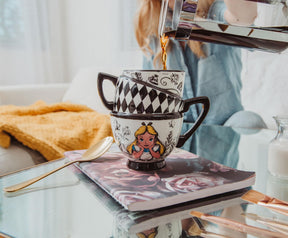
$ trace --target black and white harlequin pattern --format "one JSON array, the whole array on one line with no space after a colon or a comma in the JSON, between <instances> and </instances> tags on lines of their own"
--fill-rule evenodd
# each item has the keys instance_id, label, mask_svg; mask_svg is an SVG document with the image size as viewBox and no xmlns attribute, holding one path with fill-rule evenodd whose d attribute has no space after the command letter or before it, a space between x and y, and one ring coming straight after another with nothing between
<instances>
[{"instance_id":1,"label":"black and white harlequin pattern","mask_svg":"<svg viewBox=\"0 0 288 238\"><path fill-rule=\"evenodd\" d=\"M180 98L171 96L170 95L138 83L128 80L121 80L117 86L116 100L114 107L114 111L118 112L131 113L168 113L179 112L182 108L182 101Z\"/></svg>"}]
</instances>

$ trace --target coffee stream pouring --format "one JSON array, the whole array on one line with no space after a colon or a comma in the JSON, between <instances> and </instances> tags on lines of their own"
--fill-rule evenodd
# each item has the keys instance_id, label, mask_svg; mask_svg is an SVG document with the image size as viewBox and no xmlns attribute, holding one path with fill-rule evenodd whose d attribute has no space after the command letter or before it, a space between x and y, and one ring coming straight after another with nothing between
<instances>
[{"instance_id":1,"label":"coffee stream pouring","mask_svg":"<svg viewBox=\"0 0 288 238\"><path fill-rule=\"evenodd\" d=\"M217 43L253 49L263 50L265 51L279 53L285 50L288 46L288 9L286 0L237 0L253 3L257 9L257 16L253 24L248 26L229 24L225 21L222 22L213 18L213 16L209 16L209 9L205 12L199 10L199 5L208 0L162 0L161 12L159 22L159 35L180 40L196 40L206 42Z\"/></svg>"}]
</instances>

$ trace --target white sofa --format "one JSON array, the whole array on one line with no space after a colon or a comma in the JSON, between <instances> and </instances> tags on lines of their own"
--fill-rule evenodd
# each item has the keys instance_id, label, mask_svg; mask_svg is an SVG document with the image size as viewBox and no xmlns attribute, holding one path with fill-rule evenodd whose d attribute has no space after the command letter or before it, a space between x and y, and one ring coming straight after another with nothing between
<instances>
[{"instance_id":1,"label":"white sofa","mask_svg":"<svg viewBox=\"0 0 288 238\"><path fill-rule=\"evenodd\" d=\"M113 70L109 69L85 68L80 70L71 83L63 84L27 85L0 87L0 104L5 105L9 104L18 105L29 105L40 99L48 103L55 103L63 101L69 101L73 103L77 103L86 105L95 110L101 113L110 113L103 105L98 95L96 79L99 71L115 75L119 75L122 69ZM245 61L243 73L242 77L243 81L242 100L246 110L254 111L260 114L269 128L276 128L272 116L279 114L288 114L288 104L280 99L286 98L288 88L287 84L281 84L273 83L273 79L269 78L272 74L266 71L267 77L263 74L263 69L265 65L256 67L257 63L257 57L263 57L262 53L258 53L252 57L251 54L246 52L244 55ZM7 149L0 148L0 176L20 169L26 168L45 161L39 153L31 150L14 141L11 146ZM105 90L113 91L113 85L108 83L104 87ZM273 90L276 90L276 94L271 93L269 85L273 85ZM108 100L113 100L113 94L111 93L108 98ZM278 74L274 72L274 78ZM282 71L278 73L287 73Z\"/></svg>"},{"instance_id":2,"label":"white sofa","mask_svg":"<svg viewBox=\"0 0 288 238\"><path fill-rule=\"evenodd\" d=\"M63 96L67 90L69 86L68 84L48 84L46 85L30 85L4 86L0 87L0 105L29 105L35 102L40 99L48 103L54 103L62 101ZM26 147L16 140L12 140L10 147L6 149L0 147L0 176L5 174L26 168L46 161L41 154Z\"/></svg>"}]
</instances>

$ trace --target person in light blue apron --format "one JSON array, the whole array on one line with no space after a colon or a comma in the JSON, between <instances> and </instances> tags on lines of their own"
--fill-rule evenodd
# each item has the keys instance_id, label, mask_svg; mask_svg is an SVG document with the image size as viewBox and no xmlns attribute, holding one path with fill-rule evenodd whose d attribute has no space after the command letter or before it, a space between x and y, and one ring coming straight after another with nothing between
<instances>
[{"instance_id":1,"label":"person in light blue apron","mask_svg":"<svg viewBox=\"0 0 288 238\"><path fill-rule=\"evenodd\" d=\"M241 101L241 87L242 89L241 74L242 67L241 58L241 48L227 45L207 43L189 40L190 41L178 41L174 39L169 39L167 46L167 70L181 70L185 71L185 78L183 98L186 99L201 96L205 96L209 97L211 106L208 114L203 123L250 128L266 128L266 124L260 116L253 112L244 110ZM160 39L158 35L158 26L161 4L161 0L141 0L139 10L135 18L135 34L139 45L145 54L143 62L143 69L162 69ZM230 10L231 6L229 3L235 3L235 0L207 0L198 2L197 12L202 13L207 13L209 18L232 24L252 24L257 15L257 9L249 8L246 7L241 10L241 6L235 4L237 16L234 9ZM190 107L189 111L185 113L184 121L194 122L198 117L201 110L201 104ZM236 0L236 2L248 2L247 5L253 2ZM201 10L200 2L205 6Z\"/></svg>"}]
</instances>

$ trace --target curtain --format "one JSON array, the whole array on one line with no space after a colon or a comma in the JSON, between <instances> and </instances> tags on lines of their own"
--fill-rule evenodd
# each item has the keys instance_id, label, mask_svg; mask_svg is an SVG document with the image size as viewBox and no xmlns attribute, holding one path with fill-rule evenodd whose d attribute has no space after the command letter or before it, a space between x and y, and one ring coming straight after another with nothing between
<instances>
[{"instance_id":1,"label":"curtain","mask_svg":"<svg viewBox=\"0 0 288 238\"><path fill-rule=\"evenodd\" d=\"M111 69L112 72L118 72L122 69L141 68L142 64L142 54L136 42L134 33L133 20L137 4L137 0L111 0L107 1L85 0L65 0L65 44L67 55L66 61L67 66L68 78L72 80L81 68Z\"/></svg>"},{"instance_id":2,"label":"curtain","mask_svg":"<svg viewBox=\"0 0 288 238\"><path fill-rule=\"evenodd\" d=\"M120 69L139 68L142 64L142 54L135 40L133 25L133 19L137 4L137 0L115 0L105 1L83 0L0 0L0 85L33 84L58 83L71 82L79 70L88 67Z\"/></svg>"},{"instance_id":3,"label":"curtain","mask_svg":"<svg viewBox=\"0 0 288 238\"><path fill-rule=\"evenodd\" d=\"M61 18L62 1L56 0L0 0L0 86L4 85L27 84L38 83L36 84L59 82L65 82L65 75L63 61L62 19Z\"/></svg>"}]
</instances>

